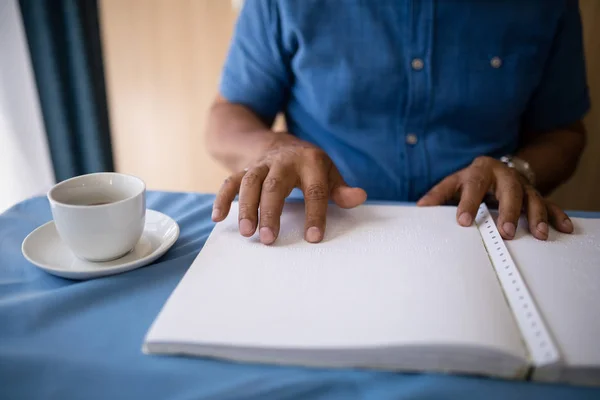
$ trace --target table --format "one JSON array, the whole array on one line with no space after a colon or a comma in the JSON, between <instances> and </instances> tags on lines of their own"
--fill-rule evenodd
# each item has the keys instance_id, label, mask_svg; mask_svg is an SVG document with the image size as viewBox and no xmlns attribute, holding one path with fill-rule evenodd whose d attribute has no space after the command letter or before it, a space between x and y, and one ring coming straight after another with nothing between
<instances>
[{"instance_id":1,"label":"table","mask_svg":"<svg viewBox=\"0 0 600 400\"><path fill-rule=\"evenodd\" d=\"M46 198L34 198L15 206L0 216L0 398L13 399L255 399L330 399L480 398L519 399L544 398L600 398L600 390L554 385L504 381L481 378L430 374L401 374L385 372L349 370L327 370L240 364L204 359L150 356L141 353L143 337L162 306L198 253L213 227L210 217L213 196L187 193L148 192L147 207L169 214L180 224L181 235L175 246L162 258L153 264L128 273L95 280L77 282L51 276L28 263L20 253L21 242L33 229L52 218Z\"/></svg>"}]
</instances>

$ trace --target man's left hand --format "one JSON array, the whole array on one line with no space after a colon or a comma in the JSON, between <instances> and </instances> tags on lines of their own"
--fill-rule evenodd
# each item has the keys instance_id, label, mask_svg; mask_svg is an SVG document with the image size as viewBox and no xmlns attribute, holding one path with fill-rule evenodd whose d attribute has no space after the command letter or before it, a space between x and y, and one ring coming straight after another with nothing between
<instances>
[{"instance_id":1,"label":"man's left hand","mask_svg":"<svg viewBox=\"0 0 600 400\"><path fill-rule=\"evenodd\" d=\"M514 238L519 218L523 210L526 214L529 230L537 239L544 240L548 238L549 231L548 222L560 232L569 233L573 232L573 224L566 214L556 205L542 197L536 189L518 172L498 160L488 157L477 157L471 165L447 177L429 191L416 205L421 206L431 206L444 204L457 196L460 198L457 211L457 222L463 226L470 226L473 222L479 207L487 193L494 194L498 202L499 214L497 224L499 231L503 238L508 239Z\"/></svg>"}]
</instances>

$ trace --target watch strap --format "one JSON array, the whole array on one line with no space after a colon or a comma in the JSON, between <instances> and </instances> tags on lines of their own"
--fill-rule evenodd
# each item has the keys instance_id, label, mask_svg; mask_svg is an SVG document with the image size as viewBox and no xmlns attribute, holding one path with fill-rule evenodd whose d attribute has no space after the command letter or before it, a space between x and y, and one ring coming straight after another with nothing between
<instances>
[{"instance_id":1,"label":"watch strap","mask_svg":"<svg viewBox=\"0 0 600 400\"><path fill-rule=\"evenodd\" d=\"M510 168L517 170L520 174L526 178L529 183L533 186L535 186L535 174L532 169L528 162L520 158L509 155L504 156L499 160Z\"/></svg>"}]
</instances>

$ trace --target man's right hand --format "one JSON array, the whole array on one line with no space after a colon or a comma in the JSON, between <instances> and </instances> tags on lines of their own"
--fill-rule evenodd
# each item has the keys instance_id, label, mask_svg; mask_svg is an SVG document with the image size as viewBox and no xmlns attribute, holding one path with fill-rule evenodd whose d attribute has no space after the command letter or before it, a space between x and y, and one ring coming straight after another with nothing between
<instances>
[{"instance_id":1,"label":"man's right hand","mask_svg":"<svg viewBox=\"0 0 600 400\"><path fill-rule=\"evenodd\" d=\"M341 208L353 208L363 203L366 199L366 192L359 188L351 188L346 184L332 161L323 150L288 134L282 134L261 159L246 169L227 178L217 195L213 209L212 219L216 222L224 221L236 196L239 192L239 231L243 236L250 237L259 229L260 242L271 245L277 238L280 228L280 220L285 200L294 188L299 187L304 193L306 218L304 230L306 241L313 243L319 242L323 239L326 223L326 215L329 198Z\"/></svg>"}]
</instances>

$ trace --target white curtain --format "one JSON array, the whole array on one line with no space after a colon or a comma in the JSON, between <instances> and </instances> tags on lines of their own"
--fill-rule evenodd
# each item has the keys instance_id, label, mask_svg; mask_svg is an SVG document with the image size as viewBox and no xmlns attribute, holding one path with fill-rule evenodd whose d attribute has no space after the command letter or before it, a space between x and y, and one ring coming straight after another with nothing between
<instances>
[{"instance_id":1,"label":"white curtain","mask_svg":"<svg viewBox=\"0 0 600 400\"><path fill-rule=\"evenodd\" d=\"M0 212L20 201L33 196L44 194L54 183L54 177L30 58L17 0L0 0Z\"/></svg>"}]
</instances>

